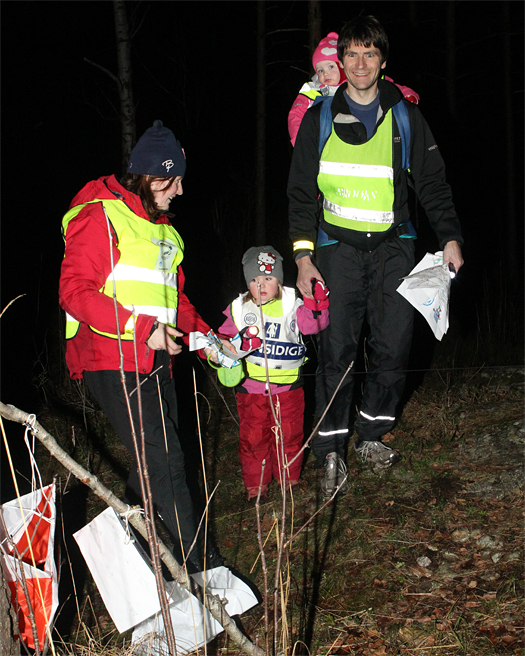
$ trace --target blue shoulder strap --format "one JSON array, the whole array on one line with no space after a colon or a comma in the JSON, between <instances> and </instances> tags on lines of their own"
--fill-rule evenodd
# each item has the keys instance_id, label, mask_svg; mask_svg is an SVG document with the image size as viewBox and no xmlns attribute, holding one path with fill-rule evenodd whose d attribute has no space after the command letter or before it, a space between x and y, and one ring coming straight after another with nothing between
<instances>
[{"instance_id":1,"label":"blue shoulder strap","mask_svg":"<svg viewBox=\"0 0 525 656\"><path fill-rule=\"evenodd\" d=\"M405 103L401 100L397 104L393 106L393 111L399 131L401 139L402 151L402 169L409 172L410 168L410 136L411 134L408 113ZM417 238L417 233L410 219L406 224L401 224L401 226L406 226L404 234L398 235L402 238L411 239Z\"/></svg>"},{"instance_id":2,"label":"blue shoulder strap","mask_svg":"<svg viewBox=\"0 0 525 656\"><path fill-rule=\"evenodd\" d=\"M410 168L410 126L407 109L402 99L397 104L393 106L393 111L398 127L400 133L402 148L402 166L403 170L408 171Z\"/></svg>"},{"instance_id":3,"label":"blue shoulder strap","mask_svg":"<svg viewBox=\"0 0 525 656\"><path fill-rule=\"evenodd\" d=\"M322 103L320 114L319 150L319 158L321 155L324 147L332 131L332 122L331 107L333 96L323 97L321 96L316 98L313 104L317 104ZM338 243L337 240L330 239L328 235L319 226L318 231L317 247Z\"/></svg>"},{"instance_id":4,"label":"blue shoulder strap","mask_svg":"<svg viewBox=\"0 0 525 656\"><path fill-rule=\"evenodd\" d=\"M319 156L321 156L322 151L332 131L332 122L331 107L333 96L323 97L321 96L314 101L314 105L320 102L322 103L320 114L320 123L319 146Z\"/></svg>"}]
</instances>

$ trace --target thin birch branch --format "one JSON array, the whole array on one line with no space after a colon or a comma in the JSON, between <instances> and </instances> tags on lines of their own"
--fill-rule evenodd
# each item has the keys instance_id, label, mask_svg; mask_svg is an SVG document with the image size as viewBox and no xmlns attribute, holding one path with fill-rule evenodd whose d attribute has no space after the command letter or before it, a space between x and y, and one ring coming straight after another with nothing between
<instances>
[{"instance_id":1,"label":"thin birch branch","mask_svg":"<svg viewBox=\"0 0 525 656\"><path fill-rule=\"evenodd\" d=\"M10 301L5 307L0 314L0 318L1 318L7 309L17 300L22 297L26 295L27 294L23 294L19 295Z\"/></svg>"},{"instance_id":2,"label":"thin birch branch","mask_svg":"<svg viewBox=\"0 0 525 656\"><path fill-rule=\"evenodd\" d=\"M260 514L260 499L266 462L264 458L262 463L259 489L255 504L257 525L257 534L263 574L264 586L264 610L265 632L265 640L266 652L269 656L269 634L268 589L268 571L262 536L262 530Z\"/></svg>"},{"instance_id":3,"label":"thin birch branch","mask_svg":"<svg viewBox=\"0 0 525 656\"><path fill-rule=\"evenodd\" d=\"M119 80L117 76L106 68L92 61L85 57L84 56L84 61L98 68L104 72L110 77L117 83L117 86L119 84Z\"/></svg>"}]
</instances>

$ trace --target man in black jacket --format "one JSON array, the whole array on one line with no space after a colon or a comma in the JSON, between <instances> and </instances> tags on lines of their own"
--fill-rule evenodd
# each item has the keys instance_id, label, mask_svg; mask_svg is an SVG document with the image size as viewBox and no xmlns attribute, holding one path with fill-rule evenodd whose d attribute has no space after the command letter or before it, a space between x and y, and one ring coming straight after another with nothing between
<instances>
[{"instance_id":1,"label":"man in black jacket","mask_svg":"<svg viewBox=\"0 0 525 656\"><path fill-rule=\"evenodd\" d=\"M298 270L297 287L305 297L312 297L312 277L324 281L330 290L330 326L319 335L319 364L316 379L316 415L321 416L348 366L354 359L365 320L370 328L367 344L368 366L361 405L355 426L357 437L354 447L358 458L378 470L388 468L400 458L399 454L382 443L381 438L394 426L396 409L403 391L412 334L413 308L395 289L414 266L414 248L409 221L407 172L403 170L401 133L392 107L400 102L405 103L410 129L410 172L416 193L437 236L445 263L450 262L458 272L463 263L461 251L462 236L442 158L428 126L417 107L404 99L396 86L380 78L388 57L388 38L381 25L373 16L355 18L343 28L338 41L338 56L345 70L348 85L341 85L334 96L331 107L332 131L320 152L321 104L306 111L297 137L288 184L290 234ZM353 380L351 373L343 383L312 442L313 451L324 471L321 486L325 497L330 497L337 488L342 494L347 490L345 456L348 439Z\"/></svg>"}]
</instances>

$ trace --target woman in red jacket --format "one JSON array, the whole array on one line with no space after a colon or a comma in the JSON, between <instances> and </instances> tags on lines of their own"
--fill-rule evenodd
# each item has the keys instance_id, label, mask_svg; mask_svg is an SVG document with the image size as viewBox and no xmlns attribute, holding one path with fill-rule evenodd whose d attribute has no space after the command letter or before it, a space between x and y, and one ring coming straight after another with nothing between
<instances>
[{"instance_id":1,"label":"woman in red jacket","mask_svg":"<svg viewBox=\"0 0 525 656\"><path fill-rule=\"evenodd\" d=\"M207 333L209 328L184 293L184 277L181 266L184 250L182 239L170 222L169 205L174 197L182 194L182 180L186 170L185 154L172 131L156 120L139 140L131 154L127 173L120 182L113 174L90 182L75 196L63 221L65 255L62 263L59 290L60 304L66 312L66 360L72 379L83 379L132 456L134 451L127 399L123 392L120 369L122 364L136 434L140 444L138 377L140 385L141 414L153 500L174 544L174 554L181 561L186 557L191 569L203 570L205 550L202 532L191 550L198 523L186 481L184 458L177 433L177 402L171 368L171 358L181 352L181 346L175 340L197 330ZM134 501L142 499L137 470L133 467L128 479L127 496ZM207 550L206 568L223 564L220 556L214 548Z\"/></svg>"}]
</instances>

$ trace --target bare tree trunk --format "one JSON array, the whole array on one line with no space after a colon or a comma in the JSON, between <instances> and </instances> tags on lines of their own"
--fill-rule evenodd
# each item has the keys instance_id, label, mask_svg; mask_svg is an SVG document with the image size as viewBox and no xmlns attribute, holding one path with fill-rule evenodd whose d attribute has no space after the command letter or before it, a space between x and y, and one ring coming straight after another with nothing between
<instances>
[{"instance_id":1,"label":"bare tree trunk","mask_svg":"<svg viewBox=\"0 0 525 656\"><path fill-rule=\"evenodd\" d=\"M448 0L446 14L446 80L449 111L452 118L455 119L457 112L456 87L456 48L455 25L455 0Z\"/></svg>"},{"instance_id":2,"label":"bare tree trunk","mask_svg":"<svg viewBox=\"0 0 525 656\"><path fill-rule=\"evenodd\" d=\"M309 0L308 5L308 18L309 40L309 47L310 57L312 56L321 38L321 11L320 0Z\"/></svg>"},{"instance_id":3,"label":"bare tree trunk","mask_svg":"<svg viewBox=\"0 0 525 656\"><path fill-rule=\"evenodd\" d=\"M266 109L266 68L265 64L266 28L265 13L266 9L264 0L258 0L257 5L257 89L256 93L257 103L256 142L256 186L255 237L256 243L261 245L265 243L266 239L265 175Z\"/></svg>"},{"instance_id":4,"label":"bare tree trunk","mask_svg":"<svg viewBox=\"0 0 525 656\"><path fill-rule=\"evenodd\" d=\"M126 171L131 151L135 143L136 136L135 109L133 100L131 54L131 41L126 11L125 0L113 0L114 15L116 34L118 69L118 88L120 100L121 116L121 128L122 172Z\"/></svg>"},{"instance_id":5,"label":"bare tree trunk","mask_svg":"<svg viewBox=\"0 0 525 656\"><path fill-rule=\"evenodd\" d=\"M507 185L506 196L507 194L506 240L505 256L509 278L514 280L518 278L517 243L517 222L515 202L515 179L514 156L514 133L512 103L512 63L510 36L511 30L508 0L504 0L503 5L503 30L504 64L503 68L504 74L504 98L506 149L505 161L507 173L506 177Z\"/></svg>"},{"instance_id":6,"label":"bare tree trunk","mask_svg":"<svg viewBox=\"0 0 525 656\"><path fill-rule=\"evenodd\" d=\"M16 656L20 654L20 643L14 641L14 636L18 634L18 625L16 615L13 607L11 603L11 597L8 585L4 577L2 568L0 566L0 618L3 618L0 622L0 653L3 656Z\"/></svg>"}]
</instances>

